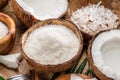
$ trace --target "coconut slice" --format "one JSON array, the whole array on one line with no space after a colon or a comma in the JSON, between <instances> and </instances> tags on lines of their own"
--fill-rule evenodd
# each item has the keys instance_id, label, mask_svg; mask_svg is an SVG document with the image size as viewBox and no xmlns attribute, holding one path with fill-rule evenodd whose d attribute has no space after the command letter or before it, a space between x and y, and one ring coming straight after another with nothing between
<instances>
[{"instance_id":1,"label":"coconut slice","mask_svg":"<svg viewBox=\"0 0 120 80\"><path fill-rule=\"evenodd\" d=\"M81 33L79 31L73 24L67 21L57 20L45 20L47 21L40 22L34 25L23 35L22 40L22 47L23 55L28 62L28 63L32 65L36 70L46 72L57 72L66 70L72 67L76 61L77 61L81 51L82 47L83 46Z\"/></svg>"},{"instance_id":2,"label":"coconut slice","mask_svg":"<svg viewBox=\"0 0 120 80\"><path fill-rule=\"evenodd\" d=\"M68 6L68 0L13 0L12 4L13 8L14 11L17 16L23 23L27 25L29 24L24 22L26 21L23 20L27 20L26 18L32 19L30 18L31 17L33 17L37 20L44 20L54 18L58 18L62 17L67 10ZM24 16L31 16L29 17L23 17ZM19 12L23 14L19 15L18 14L20 13ZM30 27L32 26L28 26L26 27ZM16 9L18 10L15 10Z\"/></svg>"},{"instance_id":3,"label":"coconut slice","mask_svg":"<svg viewBox=\"0 0 120 80\"><path fill-rule=\"evenodd\" d=\"M120 58L120 30L108 30L110 31L106 31L101 33L94 38L92 43L90 44L89 51L89 58L91 66L96 75L102 80L109 80L113 79L116 80L120 80L120 63L118 62Z\"/></svg>"},{"instance_id":4,"label":"coconut slice","mask_svg":"<svg viewBox=\"0 0 120 80\"><path fill-rule=\"evenodd\" d=\"M17 69L19 65L18 65L20 60L22 59L21 53L15 53L17 54L13 54L2 56L0 56L0 63L1 63L7 67L10 68Z\"/></svg>"}]
</instances>

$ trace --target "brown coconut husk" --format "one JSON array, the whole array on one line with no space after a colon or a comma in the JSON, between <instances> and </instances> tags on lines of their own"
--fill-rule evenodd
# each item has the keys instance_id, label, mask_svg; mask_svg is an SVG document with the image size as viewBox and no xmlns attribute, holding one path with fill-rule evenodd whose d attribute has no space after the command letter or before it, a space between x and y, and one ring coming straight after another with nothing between
<instances>
[{"instance_id":1,"label":"brown coconut husk","mask_svg":"<svg viewBox=\"0 0 120 80\"><path fill-rule=\"evenodd\" d=\"M88 49L88 60L92 70L95 74L100 80L112 80L112 79L108 77L99 70L94 64L91 51L93 41L94 41L97 36L103 32L107 31L111 31L109 30L104 30L106 31L102 31L95 35L90 42Z\"/></svg>"},{"instance_id":2,"label":"brown coconut husk","mask_svg":"<svg viewBox=\"0 0 120 80\"><path fill-rule=\"evenodd\" d=\"M17 0L11 0L10 4L11 2L11 6L14 12L17 17L21 22L22 23L28 28L30 27L37 22L39 21L33 16L22 8L20 6L16 1Z\"/></svg>"},{"instance_id":3,"label":"brown coconut husk","mask_svg":"<svg viewBox=\"0 0 120 80\"><path fill-rule=\"evenodd\" d=\"M4 23L6 26L7 24L7 26L9 30L9 33L8 31L7 35L0 39L0 54L7 54L7 52L11 50L13 46L15 38L16 30L15 22L14 22L12 18L5 14L1 13L0 14L0 21Z\"/></svg>"},{"instance_id":4,"label":"brown coconut husk","mask_svg":"<svg viewBox=\"0 0 120 80\"><path fill-rule=\"evenodd\" d=\"M17 0L11 0L11 5L15 14L20 21L28 28L32 27L31 26L39 21L42 21L37 19L32 15L30 15L32 14L28 12L23 9L16 1ZM61 15L58 19L62 18L66 13L67 11ZM68 6L70 1L71 0L68 0Z\"/></svg>"},{"instance_id":5,"label":"brown coconut husk","mask_svg":"<svg viewBox=\"0 0 120 80\"><path fill-rule=\"evenodd\" d=\"M0 0L0 9L1 9L7 5L8 4L8 0Z\"/></svg>"},{"instance_id":6,"label":"brown coconut husk","mask_svg":"<svg viewBox=\"0 0 120 80\"><path fill-rule=\"evenodd\" d=\"M56 80L70 80L71 74L64 74L66 75L62 75L55 79ZM91 79L93 77L82 74L75 74L83 78L84 79Z\"/></svg>"},{"instance_id":7,"label":"brown coconut husk","mask_svg":"<svg viewBox=\"0 0 120 80\"><path fill-rule=\"evenodd\" d=\"M34 67L35 70L39 72L39 71L42 72L57 72L64 71L71 68L78 60L79 56L81 53L83 45L82 38L82 36L77 27L68 21L64 20L60 20L52 19L53 20L48 20L41 22L38 23L34 25L23 34L21 42L21 48L23 57L27 60L30 65ZM76 55L70 60L66 62L60 64L52 65L45 65L39 64L33 60L28 57L23 50L26 40L30 33L36 29L37 28L44 25L51 25L49 24L63 25L71 29L77 36L80 42L80 47L78 52L77 55Z\"/></svg>"},{"instance_id":8,"label":"brown coconut husk","mask_svg":"<svg viewBox=\"0 0 120 80\"><path fill-rule=\"evenodd\" d=\"M78 60L80 53L81 55L83 45L82 38L82 36L77 27L68 21L64 20L60 20L52 19L53 20L48 20L41 22L38 23L34 25L28 30L24 33L26 34L23 34L21 43L21 47L23 56L28 62L28 63L34 67L36 71L49 72L57 72L64 71L71 68ZM44 25L51 25L49 24L63 25L71 29L77 36L80 42L80 47L78 52L77 55L76 55L70 60L66 62L60 64L54 65L45 65L39 64L33 60L28 57L23 50L23 48L25 44L25 42L30 33L36 29L37 28Z\"/></svg>"},{"instance_id":9,"label":"brown coconut husk","mask_svg":"<svg viewBox=\"0 0 120 80\"><path fill-rule=\"evenodd\" d=\"M96 4L100 2L101 1L102 3L100 4L105 6L105 7L110 9L113 10L113 8L112 4L114 1L115 0L71 0L69 8L67 13L65 17L67 19L71 21L70 18L72 15L72 13L76 11L76 10L88 5L89 3L94 4ZM85 40L85 42L87 42L91 39L92 39L93 36L94 36L96 35L92 35L89 34L81 30L80 30L82 33ZM120 14L115 14L119 16L117 17L120 17ZM120 12L119 11L119 13L120 13ZM87 43L87 44L88 44L89 43Z\"/></svg>"}]
</instances>

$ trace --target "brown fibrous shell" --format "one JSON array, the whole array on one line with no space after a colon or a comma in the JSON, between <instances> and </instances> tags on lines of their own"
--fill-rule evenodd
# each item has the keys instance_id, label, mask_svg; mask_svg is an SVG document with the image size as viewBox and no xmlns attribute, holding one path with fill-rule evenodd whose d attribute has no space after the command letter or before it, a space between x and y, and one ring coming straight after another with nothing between
<instances>
[{"instance_id":1,"label":"brown fibrous shell","mask_svg":"<svg viewBox=\"0 0 120 80\"><path fill-rule=\"evenodd\" d=\"M64 71L71 68L78 60L79 56L81 53L83 45L82 35L81 34L77 27L75 25L68 21L64 20L50 19L52 20L48 20L41 22L37 23L34 25L23 34L21 42L21 47L23 56L28 62L28 63L34 67L36 71L47 72L57 72ZM75 33L78 38L80 42L80 47L78 51L77 55L76 55L70 60L66 62L60 64L52 65L45 65L39 64L33 60L28 57L23 50L23 48L25 44L27 38L32 31L41 26L47 25L51 25L49 24L56 25L63 25L69 28Z\"/></svg>"}]
</instances>

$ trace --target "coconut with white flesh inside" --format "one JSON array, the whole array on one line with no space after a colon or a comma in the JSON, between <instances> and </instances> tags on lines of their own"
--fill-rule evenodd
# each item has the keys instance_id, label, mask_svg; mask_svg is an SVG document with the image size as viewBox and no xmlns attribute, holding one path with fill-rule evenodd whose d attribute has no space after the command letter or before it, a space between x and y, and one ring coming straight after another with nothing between
<instances>
[{"instance_id":1,"label":"coconut with white flesh inside","mask_svg":"<svg viewBox=\"0 0 120 80\"><path fill-rule=\"evenodd\" d=\"M4 23L0 22L0 38L3 38L8 32L8 28Z\"/></svg>"},{"instance_id":2,"label":"coconut with white flesh inside","mask_svg":"<svg viewBox=\"0 0 120 80\"><path fill-rule=\"evenodd\" d=\"M46 26L42 26L33 31L28 37L25 44L24 49L25 52L27 56L28 56L32 59L38 63L46 65L54 65L63 63L70 60L76 55L77 55L77 53L81 45L79 44L81 43L78 39L77 37L72 30L71 30L65 26L61 25L44 25ZM69 56L68 54L69 52Z\"/></svg>"},{"instance_id":3,"label":"coconut with white flesh inside","mask_svg":"<svg viewBox=\"0 0 120 80\"><path fill-rule=\"evenodd\" d=\"M1 55L0 58L0 63L6 66L6 67L15 69L18 68L18 64L19 62L22 58L22 57L20 53L15 53L17 54L4 55L6 56Z\"/></svg>"},{"instance_id":4,"label":"coconut with white flesh inside","mask_svg":"<svg viewBox=\"0 0 120 80\"><path fill-rule=\"evenodd\" d=\"M98 80L96 78L86 79L83 78L75 74L71 74L70 80Z\"/></svg>"},{"instance_id":5,"label":"coconut with white flesh inside","mask_svg":"<svg viewBox=\"0 0 120 80\"><path fill-rule=\"evenodd\" d=\"M95 66L105 75L109 78L111 78L115 80L120 80L120 62L119 64L120 56L120 30L109 30L111 31L107 31L103 32L97 36L94 40L91 45L92 46L91 49L91 53L94 65Z\"/></svg>"},{"instance_id":6,"label":"coconut with white flesh inside","mask_svg":"<svg viewBox=\"0 0 120 80\"><path fill-rule=\"evenodd\" d=\"M100 1L97 5L95 4L90 4L87 6L83 7L79 9L74 12L73 13L71 17L71 21L75 24L77 25L77 26L80 30L81 31L86 34L90 36L94 36L95 35L101 31L112 29L116 29L117 28L119 24L117 15L115 15L112 11L112 10L106 8L102 5L100 5L101 3Z\"/></svg>"},{"instance_id":7,"label":"coconut with white flesh inside","mask_svg":"<svg viewBox=\"0 0 120 80\"><path fill-rule=\"evenodd\" d=\"M40 20L44 20L52 18L58 18L62 16L67 10L68 6L68 1L66 0L16 0L19 5L26 11L33 15L34 17Z\"/></svg>"}]
</instances>

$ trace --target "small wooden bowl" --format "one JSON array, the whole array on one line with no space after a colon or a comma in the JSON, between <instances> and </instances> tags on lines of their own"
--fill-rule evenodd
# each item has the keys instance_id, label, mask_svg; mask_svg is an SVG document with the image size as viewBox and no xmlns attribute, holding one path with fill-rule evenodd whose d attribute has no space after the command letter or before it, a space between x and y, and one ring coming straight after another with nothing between
<instances>
[{"instance_id":1,"label":"small wooden bowl","mask_svg":"<svg viewBox=\"0 0 120 80\"><path fill-rule=\"evenodd\" d=\"M103 3L101 4L105 6L105 7L110 9L113 10L112 5L112 1L113 1L115 0L71 0L70 5L69 3L69 8L67 14L66 13L65 18L71 21L70 19L72 15L72 13L76 11L76 10L88 5L89 3L96 4L100 2L100 1ZM86 42L91 39L92 39L93 36L95 36L95 35L91 35L85 32L86 31L79 30L82 32L83 36L83 37L86 41ZM117 13L116 15L118 15Z\"/></svg>"},{"instance_id":2,"label":"small wooden bowl","mask_svg":"<svg viewBox=\"0 0 120 80\"><path fill-rule=\"evenodd\" d=\"M59 77L54 80L70 80L71 74L65 74L67 75L62 75ZM82 78L87 79L91 79L92 77L82 74L75 74L81 77Z\"/></svg>"},{"instance_id":3,"label":"small wooden bowl","mask_svg":"<svg viewBox=\"0 0 120 80\"><path fill-rule=\"evenodd\" d=\"M40 22L34 25L23 34L21 42L21 47L23 56L28 62L28 63L34 67L36 71L49 72L57 72L64 71L71 68L78 60L79 56L81 53L83 45L82 36L77 27L68 21L64 20L60 20L52 19L51 20L47 20L42 22ZM76 55L70 60L66 62L60 64L52 65L45 65L39 64L27 56L23 50L26 40L30 33L36 29L37 28L41 26L48 25L50 24L55 25L53 24L59 25L63 25L71 29L77 36L80 42L80 47L78 52L77 55Z\"/></svg>"},{"instance_id":4,"label":"small wooden bowl","mask_svg":"<svg viewBox=\"0 0 120 80\"><path fill-rule=\"evenodd\" d=\"M7 54L8 50L9 52L10 50L13 46L15 38L16 30L15 22L14 22L12 18L5 14L1 13L0 14L0 21L3 22L6 26L7 24L7 26L9 30L10 31L6 34L8 35L6 35L2 38L0 40L0 54Z\"/></svg>"},{"instance_id":5,"label":"small wooden bowl","mask_svg":"<svg viewBox=\"0 0 120 80\"><path fill-rule=\"evenodd\" d=\"M1 9L8 4L8 0L0 0L0 9Z\"/></svg>"},{"instance_id":6,"label":"small wooden bowl","mask_svg":"<svg viewBox=\"0 0 120 80\"><path fill-rule=\"evenodd\" d=\"M11 0L11 5L15 14L20 21L28 28L35 24L37 22L42 20L40 20L36 19L33 15L22 8L16 1L17 0ZM65 15L67 11L64 13L60 15L62 16L58 16L60 17L57 19L59 19ZM68 6L69 4L69 0L68 1Z\"/></svg>"}]
</instances>

